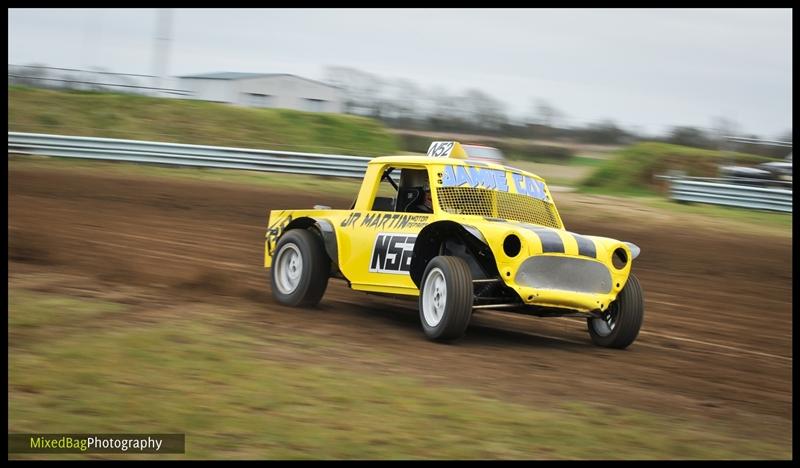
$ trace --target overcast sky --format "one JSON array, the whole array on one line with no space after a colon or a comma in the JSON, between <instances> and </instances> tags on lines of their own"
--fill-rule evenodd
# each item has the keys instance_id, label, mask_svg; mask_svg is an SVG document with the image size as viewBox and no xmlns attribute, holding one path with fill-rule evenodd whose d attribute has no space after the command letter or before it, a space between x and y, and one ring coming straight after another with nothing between
<instances>
[{"instance_id":1,"label":"overcast sky","mask_svg":"<svg viewBox=\"0 0 800 468\"><path fill-rule=\"evenodd\" d=\"M440 85L452 93L476 87L503 101L512 116L530 115L533 101L542 97L566 114L574 124L610 118L626 126L659 133L671 125L711 126L714 116L725 116L737 122L743 131L773 138L792 127L792 17L790 9L744 10L682 10L578 9L574 10L392 9L233 9L229 10L173 9L168 71L170 75L223 71L290 73L322 80L326 65L351 66L386 78L405 77L427 88ZM9 9L9 64L39 63L68 68L102 67L116 72L153 74L157 9Z\"/></svg>"}]
</instances>

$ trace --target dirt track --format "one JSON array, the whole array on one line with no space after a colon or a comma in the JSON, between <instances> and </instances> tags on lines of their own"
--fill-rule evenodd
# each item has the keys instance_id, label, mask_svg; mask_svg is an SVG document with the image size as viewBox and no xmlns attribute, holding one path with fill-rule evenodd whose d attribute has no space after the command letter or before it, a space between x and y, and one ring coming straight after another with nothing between
<instances>
[{"instance_id":1,"label":"dirt track","mask_svg":"<svg viewBox=\"0 0 800 468\"><path fill-rule=\"evenodd\" d=\"M584 323L571 319L539 319L492 312L477 313L466 337L456 345L439 345L424 340L414 305L351 292L343 283L332 281L319 310L300 311L275 305L269 293L269 283L262 265L264 229L268 209L304 207L323 202L339 209L350 204L350 199L333 200L306 194L278 194L263 189L218 183L79 174L75 171L20 170L9 165L9 284L73 294L113 296L142 306L154 302L178 307L193 300L220 304L220 313L239 304L261 309L252 316L252 327L279 327L330 339L341 345L330 352L341 364L359 366L356 357L362 350L384 352L390 364L379 371L412 375L432 382L473 388L486 394L536 405L572 400L595 401L672 415L700 414L734 427L745 438L750 431L769 432L777 440L791 441L791 276L791 238L691 230L680 224L617 223L613 226L582 220L580 209L560 209L570 231L619 237L639 244L644 252L633 267L645 290L646 312L644 328L637 342L623 352L592 347Z\"/></svg>"}]
</instances>

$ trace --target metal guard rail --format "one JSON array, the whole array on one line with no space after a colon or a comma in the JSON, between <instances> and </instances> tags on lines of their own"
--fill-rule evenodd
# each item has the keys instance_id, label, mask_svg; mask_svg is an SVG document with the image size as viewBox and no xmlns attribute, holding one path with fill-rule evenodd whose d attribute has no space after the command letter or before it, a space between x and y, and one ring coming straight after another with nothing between
<instances>
[{"instance_id":1,"label":"metal guard rail","mask_svg":"<svg viewBox=\"0 0 800 468\"><path fill-rule=\"evenodd\" d=\"M690 202L722 205L753 209L787 212L792 212L792 190L783 188L765 188L731 183L729 179L718 179L717 181L697 180L670 177L670 195L672 200L684 202Z\"/></svg>"},{"instance_id":2,"label":"metal guard rail","mask_svg":"<svg viewBox=\"0 0 800 468\"><path fill-rule=\"evenodd\" d=\"M236 169L338 177L363 178L369 158L345 155L308 153L168 143L145 141L30 133L8 132L8 149L9 153L147 163L214 168Z\"/></svg>"},{"instance_id":3,"label":"metal guard rail","mask_svg":"<svg viewBox=\"0 0 800 468\"><path fill-rule=\"evenodd\" d=\"M250 170L324 176L363 178L369 158L345 155L323 154L181 144L144 141L15 132L8 132L8 149L10 153L65 157L200 167ZM729 179L717 179L656 176L671 181L671 199L678 201L704 203L787 212L792 212L792 189L766 188L731 183ZM393 173L392 178L396 180L397 176Z\"/></svg>"}]
</instances>

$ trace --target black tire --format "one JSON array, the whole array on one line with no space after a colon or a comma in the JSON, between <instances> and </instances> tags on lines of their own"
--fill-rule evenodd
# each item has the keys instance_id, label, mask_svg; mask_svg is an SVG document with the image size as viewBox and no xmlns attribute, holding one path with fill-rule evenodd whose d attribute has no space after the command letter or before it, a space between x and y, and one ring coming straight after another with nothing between
<instances>
[{"instance_id":1,"label":"black tire","mask_svg":"<svg viewBox=\"0 0 800 468\"><path fill-rule=\"evenodd\" d=\"M271 272L272 295L277 302L284 305L299 307L313 307L319 303L327 287L331 269L331 261L326 252L320 238L312 232L304 229L293 229L284 234L278 242L273 256ZM279 264L283 252L290 257L299 253L301 261L295 262L294 267L301 266L301 270L294 279L285 278L280 276L284 269L288 272L291 268L287 265Z\"/></svg>"},{"instance_id":2,"label":"black tire","mask_svg":"<svg viewBox=\"0 0 800 468\"><path fill-rule=\"evenodd\" d=\"M452 256L437 256L429 262L422 277L419 300L419 311L421 324L424 332L429 339L436 341L450 341L462 337L471 319L473 300L472 274L466 261L461 258ZM445 299L444 305L440 307L433 307L434 296L425 299L428 289L433 287L438 280L443 280L446 289L445 294L439 297ZM426 310L428 314L435 313L434 318L430 315L426 319ZM432 280L431 284L427 284L430 276ZM430 294L434 294L434 290L430 290ZM435 316L439 318L436 323Z\"/></svg>"},{"instance_id":3,"label":"black tire","mask_svg":"<svg viewBox=\"0 0 800 468\"><path fill-rule=\"evenodd\" d=\"M643 293L638 279L631 273L626 284L615 301L611 303L604 316L611 314L614 325L609 334L601 323L603 319L587 318L587 325L592 342L599 346L611 348L624 349L634 342L638 335L643 322L644 312L644 306Z\"/></svg>"}]
</instances>

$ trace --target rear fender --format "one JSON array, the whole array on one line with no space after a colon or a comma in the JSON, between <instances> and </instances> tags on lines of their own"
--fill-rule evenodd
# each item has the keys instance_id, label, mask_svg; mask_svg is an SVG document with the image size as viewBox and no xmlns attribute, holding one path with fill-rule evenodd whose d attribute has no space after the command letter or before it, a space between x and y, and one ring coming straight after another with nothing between
<instances>
[{"instance_id":1,"label":"rear fender","mask_svg":"<svg viewBox=\"0 0 800 468\"><path fill-rule=\"evenodd\" d=\"M335 270L338 270L338 246L335 228L331 222L323 218L314 218L304 216L292 220L278 231L274 233L275 237L275 246L281 236L290 230L295 229L310 229L318 235L322 239L325 250L332 262Z\"/></svg>"}]
</instances>

